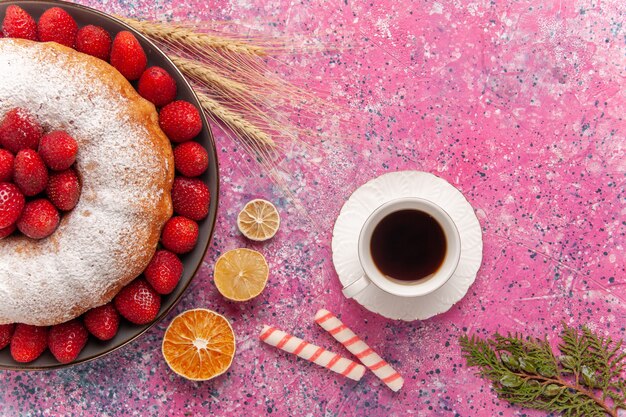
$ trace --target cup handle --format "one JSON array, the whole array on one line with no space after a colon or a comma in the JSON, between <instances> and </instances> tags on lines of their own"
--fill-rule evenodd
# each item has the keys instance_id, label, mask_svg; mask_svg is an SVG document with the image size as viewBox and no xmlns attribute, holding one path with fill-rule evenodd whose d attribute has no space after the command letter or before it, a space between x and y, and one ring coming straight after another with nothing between
<instances>
[{"instance_id":1,"label":"cup handle","mask_svg":"<svg viewBox=\"0 0 626 417\"><path fill-rule=\"evenodd\" d=\"M344 287L342 291L345 297L349 298L353 298L364 290L372 282L364 274L360 278Z\"/></svg>"}]
</instances>

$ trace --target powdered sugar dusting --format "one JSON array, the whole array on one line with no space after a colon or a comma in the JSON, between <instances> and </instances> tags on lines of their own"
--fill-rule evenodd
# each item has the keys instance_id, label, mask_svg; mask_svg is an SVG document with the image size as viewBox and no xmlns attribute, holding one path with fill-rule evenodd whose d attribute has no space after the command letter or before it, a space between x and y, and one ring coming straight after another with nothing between
<instances>
[{"instance_id":1,"label":"powdered sugar dusting","mask_svg":"<svg viewBox=\"0 0 626 417\"><path fill-rule=\"evenodd\" d=\"M76 166L82 180L82 197L75 209L64 217L58 230L49 238L39 241L19 237L0 240L0 324L14 322L41 324L66 321L81 311L108 301L102 299L118 286L121 279L128 281L129 277L124 277L129 269L142 270L146 251L154 251L154 247L143 249L156 223L149 213L162 209L163 186L155 178L165 178L169 169L167 160L154 145L147 129L131 117L128 108L132 103L94 73L93 66L46 44L25 43L0 38L0 118L12 108L23 107L30 111L47 130L64 129L78 141L79 149Z\"/></svg>"}]
</instances>

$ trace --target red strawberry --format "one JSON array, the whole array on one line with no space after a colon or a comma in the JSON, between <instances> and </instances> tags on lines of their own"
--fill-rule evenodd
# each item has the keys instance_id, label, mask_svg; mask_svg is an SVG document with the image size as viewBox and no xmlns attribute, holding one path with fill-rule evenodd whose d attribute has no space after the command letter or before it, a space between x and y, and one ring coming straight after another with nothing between
<instances>
[{"instance_id":1,"label":"red strawberry","mask_svg":"<svg viewBox=\"0 0 626 417\"><path fill-rule=\"evenodd\" d=\"M108 32L101 27L92 25L88 25L78 30L76 37L76 49L80 52L88 54L108 62L112 41Z\"/></svg>"},{"instance_id":2,"label":"red strawberry","mask_svg":"<svg viewBox=\"0 0 626 417\"><path fill-rule=\"evenodd\" d=\"M160 107L170 103L176 98L177 88L175 80L171 77L167 71L160 67L154 66L144 71L139 80L138 87L138 91L140 95L154 104L155 106Z\"/></svg>"},{"instance_id":3,"label":"red strawberry","mask_svg":"<svg viewBox=\"0 0 626 417\"><path fill-rule=\"evenodd\" d=\"M12 337L10 347L10 351L11 355L15 361L23 363L30 362L38 358L47 348L47 335L48 331L47 327L35 326L23 324L17 324Z\"/></svg>"},{"instance_id":4,"label":"red strawberry","mask_svg":"<svg viewBox=\"0 0 626 417\"><path fill-rule=\"evenodd\" d=\"M43 198L28 202L25 206L22 215L17 223L18 229L25 235L34 239L42 239L52 234L59 224L60 218L58 211L51 202Z\"/></svg>"},{"instance_id":5,"label":"red strawberry","mask_svg":"<svg viewBox=\"0 0 626 417\"><path fill-rule=\"evenodd\" d=\"M150 322L155 319L159 311L161 302L160 295L143 279L136 279L120 291L114 299L114 303L117 310L121 315L129 321L135 324L145 324Z\"/></svg>"},{"instance_id":6,"label":"red strawberry","mask_svg":"<svg viewBox=\"0 0 626 417\"><path fill-rule=\"evenodd\" d=\"M5 238L12 234L16 229L18 227L14 224L5 228L0 229L0 240Z\"/></svg>"},{"instance_id":7,"label":"red strawberry","mask_svg":"<svg viewBox=\"0 0 626 417\"><path fill-rule=\"evenodd\" d=\"M180 216L170 218L163 228L161 239L163 246L174 253L181 254L191 251L196 244L199 230L197 223L187 218Z\"/></svg>"},{"instance_id":8,"label":"red strawberry","mask_svg":"<svg viewBox=\"0 0 626 417\"><path fill-rule=\"evenodd\" d=\"M26 196L33 196L43 191L46 187L48 180L48 171L43 161L37 152L31 149L23 149L17 153L15 158L14 177L14 182Z\"/></svg>"},{"instance_id":9,"label":"red strawberry","mask_svg":"<svg viewBox=\"0 0 626 417\"><path fill-rule=\"evenodd\" d=\"M13 333L15 326L14 324L3 324L5 325L0 325L0 350L4 348L10 343Z\"/></svg>"},{"instance_id":10,"label":"red strawberry","mask_svg":"<svg viewBox=\"0 0 626 417\"><path fill-rule=\"evenodd\" d=\"M86 312L83 317L84 324L89 332L97 338L104 341L112 339L117 334L120 318L119 314L111 302L107 304L94 308Z\"/></svg>"},{"instance_id":11,"label":"red strawberry","mask_svg":"<svg viewBox=\"0 0 626 417\"><path fill-rule=\"evenodd\" d=\"M37 25L34 19L25 11L20 7L16 5L8 5L2 27L2 32L6 37L27 39L35 41L37 40Z\"/></svg>"},{"instance_id":12,"label":"red strawberry","mask_svg":"<svg viewBox=\"0 0 626 417\"><path fill-rule=\"evenodd\" d=\"M38 28L39 40L43 42L53 41L71 48L74 47L78 26L74 19L66 11L59 7L52 7L44 12L41 16L38 23Z\"/></svg>"},{"instance_id":13,"label":"red strawberry","mask_svg":"<svg viewBox=\"0 0 626 417\"><path fill-rule=\"evenodd\" d=\"M15 154L20 150L28 148L33 149L37 149L39 141L43 134L43 130L32 115L26 110L19 108L15 108L7 113L0 124L0 145Z\"/></svg>"},{"instance_id":14,"label":"red strawberry","mask_svg":"<svg viewBox=\"0 0 626 417\"><path fill-rule=\"evenodd\" d=\"M174 181L171 193L174 211L178 214L186 217L192 220L198 221L204 218L208 215L210 196L208 187L200 179L194 178L181 177L177 176Z\"/></svg>"},{"instance_id":15,"label":"red strawberry","mask_svg":"<svg viewBox=\"0 0 626 417\"><path fill-rule=\"evenodd\" d=\"M183 265L180 259L172 252L165 250L158 250L155 254L144 272L147 281L159 294L168 294L172 292L178 283L183 273Z\"/></svg>"},{"instance_id":16,"label":"red strawberry","mask_svg":"<svg viewBox=\"0 0 626 417\"><path fill-rule=\"evenodd\" d=\"M14 164L14 158L13 154L5 149L0 149L0 182L7 182L11 180L13 176Z\"/></svg>"},{"instance_id":17,"label":"red strawberry","mask_svg":"<svg viewBox=\"0 0 626 417\"><path fill-rule=\"evenodd\" d=\"M4 229L10 227L18 220L22 213L25 205L25 197L15 184L3 182L5 183L0 183L0 229Z\"/></svg>"},{"instance_id":18,"label":"red strawberry","mask_svg":"<svg viewBox=\"0 0 626 417\"><path fill-rule=\"evenodd\" d=\"M111 50L110 59L110 64L114 67L125 77L131 81L139 79L147 65L147 58L145 53L139 42L131 32L125 31L121 31L114 38Z\"/></svg>"},{"instance_id":19,"label":"red strawberry","mask_svg":"<svg viewBox=\"0 0 626 417\"><path fill-rule=\"evenodd\" d=\"M88 332L79 320L75 319L70 321L60 324L51 327L48 334L48 347L55 358L61 363L69 363L76 359L86 344L88 337Z\"/></svg>"},{"instance_id":20,"label":"red strawberry","mask_svg":"<svg viewBox=\"0 0 626 417\"><path fill-rule=\"evenodd\" d=\"M63 131L53 131L43 136L40 141L38 150L41 157L47 166L52 170L61 171L69 168L75 161L78 149L78 145L75 139L67 133Z\"/></svg>"},{"instance_id":21,"label":"red strawberry","mask_svg":"<svg viewBox=\"0 0 626 417\"><path fill-rule=\"evenodd\" d=\"M202 129L202 120L198 109L192 104L183 100L178 100L167 105L160 110L159 117L159 123L161 128L171 141L176 143L188 141L198 135Z\"/></svg>"},{"instance_id":22,"label":"red strawberry","mask_svg":"<svg viewBox=\"0 0 626 417\"><path fill-rule=\"evenodd\" d=\"M205 172L208 167L208 154L205 148L201 145L199 143L190 141L178 145L174 150L175 168L183 175L189 177L195 177L200 175Z\"/></svg>"},{"instance_id":23,"label":"red strawberry","mask_svg":"<svg viewBox=\"0 0 626 417\"><path fill-rule=\"evenodd\" d=\"M68 211L73 209L78 202L81 193L81 189L78 177L75 171L70 169L64 171L52 173L49 179L46 191L47 196L57 209L64 211Z\"/></svg>"}]
</instances>

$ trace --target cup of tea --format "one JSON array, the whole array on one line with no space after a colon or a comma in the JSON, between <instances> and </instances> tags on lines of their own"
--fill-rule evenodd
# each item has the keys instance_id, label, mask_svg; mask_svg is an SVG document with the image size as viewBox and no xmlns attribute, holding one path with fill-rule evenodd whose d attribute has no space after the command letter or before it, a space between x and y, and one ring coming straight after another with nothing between
<instances>
[{"instance_id":1,"label":"cup of tea","mask_svg":"<svg viewBox=\"0 0 626 417\"><path fill-rule=\"evenodd\" d=\"M387 293L402 297L416 297L428 294L443 286L454 273L459 263L461 248L460 235L454 222L444 209L429 200L418 198L401 198L387 202L376 209L365 222L360 232L358 243L358 257L364 273L360 278L343 288L343 294L349 298L354 297L370 285L375 285Z\"/></svg>"}]
</instances>

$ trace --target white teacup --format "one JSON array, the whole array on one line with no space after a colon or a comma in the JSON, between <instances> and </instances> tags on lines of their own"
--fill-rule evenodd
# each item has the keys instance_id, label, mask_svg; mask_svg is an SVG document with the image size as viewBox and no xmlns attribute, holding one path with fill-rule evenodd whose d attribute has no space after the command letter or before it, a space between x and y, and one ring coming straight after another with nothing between
<instances>
[{"instance_id":1,"label":"white teacup","mask_svg":"<svg viewBox=\"0 0 626 417\"><path fill-rule=\"evenodd\" d=\"M426 295L436 290L446 283L454 273L459 263L461 248L460 236L455 224L451 218L442 208L428 200L417 198L400 198L388 202L380 206L368 217L361 230L358 243L358 257L365 275L343 288L343 294L350 299L372 284L390 294L402 297L416 297ZM372 235L380 222L390 214L402 210L416 210L430 215L441 227L446 243L446 247L442 262L434 272L424 277L417 277L415 281L394 279L382 273L377 266L372 256L371 249L371 243Z\"/></svg>"}]
</instances>

